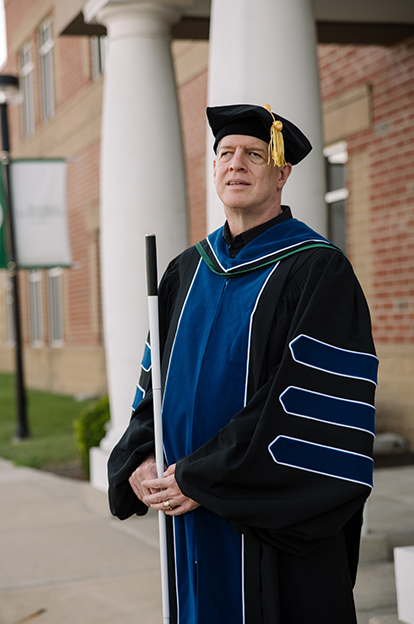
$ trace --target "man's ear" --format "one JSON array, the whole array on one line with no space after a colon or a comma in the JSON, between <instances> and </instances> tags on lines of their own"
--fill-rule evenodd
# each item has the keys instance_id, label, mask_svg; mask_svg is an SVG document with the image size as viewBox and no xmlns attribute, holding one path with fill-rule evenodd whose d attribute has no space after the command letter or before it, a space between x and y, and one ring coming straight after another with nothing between
<instances>
[{"instance_id":1,"label":"man's ear","mask_svg":"<svg viewBox=\"0 0 414 624\"><path fill-rule=\"evenodd\" d=\"M214 159L213 162L213 180L215 184L216 172L216 159Z\"/></svg>"},{"instance_id":2,"label":"man's ear","mask_svg":"<svg viewBox=\"0 0 414 624\"><path fill-rule=\"evenodd\" d=\"M279 168L279 174L278 189L282 189L286 183L292 171L292 167L291 163L288 163L284 165L285 166Z\"/></svg>"}]
</instances>

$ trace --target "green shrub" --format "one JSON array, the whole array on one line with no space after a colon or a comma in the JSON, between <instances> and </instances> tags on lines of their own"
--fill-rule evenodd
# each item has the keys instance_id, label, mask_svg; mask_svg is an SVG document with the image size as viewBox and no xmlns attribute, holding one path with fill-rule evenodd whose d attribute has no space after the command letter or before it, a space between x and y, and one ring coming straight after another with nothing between
<instances>
[{"instance_id":1,"label":"green shrub","mask_svg":"<svg viewBox=\"0 0 414 624\"><path fill-rule=\"evenodd\" d=\"M110 419L110 414L109 401L108 397L104 397L83 412L74 424L76 435L78 448L83 468L88 476L90 471L89 460L89 452L92 447L97 447L106 433L105 423Z\"/></svg>"}]
</instances>

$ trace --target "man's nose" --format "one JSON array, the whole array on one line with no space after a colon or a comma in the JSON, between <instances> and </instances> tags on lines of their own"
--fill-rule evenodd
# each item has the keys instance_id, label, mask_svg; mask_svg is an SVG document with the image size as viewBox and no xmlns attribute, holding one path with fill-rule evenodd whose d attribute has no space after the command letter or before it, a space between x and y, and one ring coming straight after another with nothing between
<instances>
[{"instance_id":1,"label":"man's nose","mask_svg":"<svg viewBox=\"0 0 414 624\"><path fill-rule=\"evenodd\" d=\"M244 169L245 167L245 163L244 152L241 148L237 148L234 153L231 163L231 169L237 170Z\"/></svg>"}]
</instances>

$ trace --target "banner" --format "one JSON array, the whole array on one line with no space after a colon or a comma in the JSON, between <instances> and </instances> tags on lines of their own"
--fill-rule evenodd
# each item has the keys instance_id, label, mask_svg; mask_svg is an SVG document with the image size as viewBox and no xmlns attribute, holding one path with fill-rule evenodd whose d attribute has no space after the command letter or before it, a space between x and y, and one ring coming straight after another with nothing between
<instances>
[{"instance_id":1,"label":"banner","mask_svg":"<svg viewBox=\"0 0 414 624\"><path fill-rule=\"evenodd\" d=\"M3 183L3 172L1 162L0 165L0 269L7 268L6 240L6 209L4 200Z\"/></svg>"},{"instance_id":2,"label":"banner","mask_svg":"<svg viewBox=\"0 0 414 624\"><path fill-rule=\"evenodd\" d=\"M10 166L12 204L17 264L19 268L44 268L60 266L70 266L72 261L71 257L68 226L66 192L66 163L62 160L13 160Z\"/></svg>"}]
</instances>

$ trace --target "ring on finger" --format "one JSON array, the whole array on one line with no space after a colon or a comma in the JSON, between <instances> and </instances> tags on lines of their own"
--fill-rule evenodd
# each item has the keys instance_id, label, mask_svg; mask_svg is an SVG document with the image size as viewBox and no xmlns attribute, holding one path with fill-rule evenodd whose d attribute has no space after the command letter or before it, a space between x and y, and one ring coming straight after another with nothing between
<instances>
[{"instance_id":1,"label":"ring on finger","mask_svg":"<svg viewBox=\"0 0 414 624\"><path fill-rule=\"evenodd\" d=\"M170 504L169 500L165 500L167 501L163 501L165 502L163 503L166 510L169 511L173 509L171 505Z\"/></svg>"}]
</instances>

